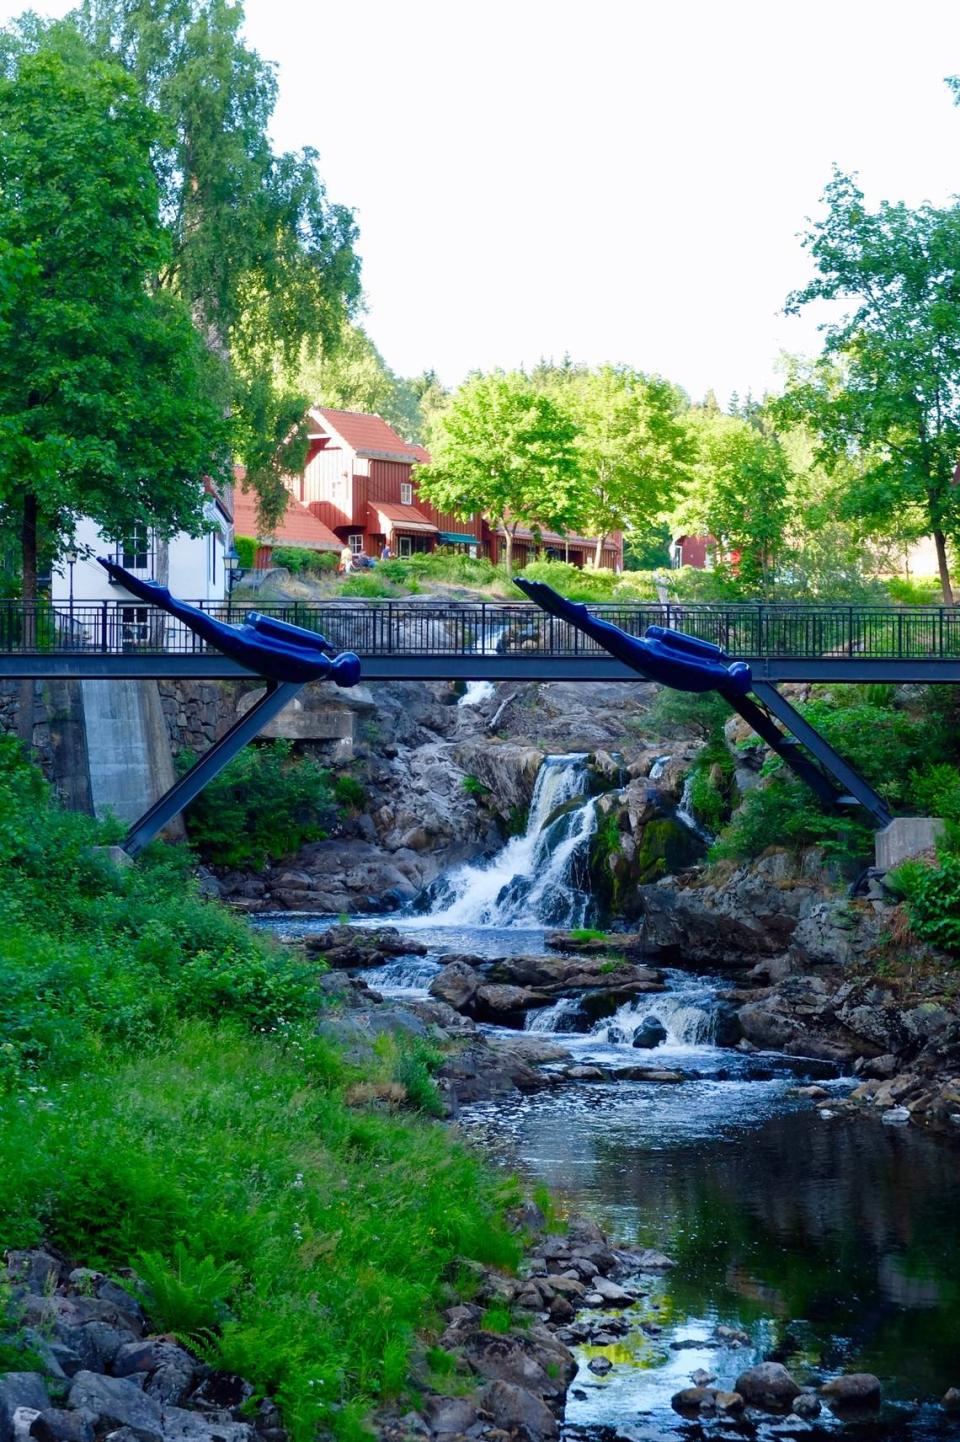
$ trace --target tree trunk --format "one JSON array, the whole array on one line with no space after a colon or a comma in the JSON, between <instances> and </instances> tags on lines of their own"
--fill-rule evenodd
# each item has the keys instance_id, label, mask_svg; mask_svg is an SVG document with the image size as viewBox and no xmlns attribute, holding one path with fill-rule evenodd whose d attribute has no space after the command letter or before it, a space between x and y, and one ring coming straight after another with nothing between
<instances>
[{"instance_id":1,"label":"tree trunk","mask_svg":"<svg viewBox=\"0 0 960 1442\"><path fill-rule=\"evenodd\" d=\"M954 601L946 550L946 539L944 533L938 529L934 529L933 534L936 550L939 575L942 591L944 604L950 606L954 605Z\"/></svg>"},{"instance_id":2,"label":"tree trunk","mask_svg":"<svg viewBox=\"0 0 960 1442\"><path fill-rule=\"evenodd\" d=\"M513 541L513 534L508 526L504 526L505 544L505 566L507 578L512 580L512 563Z\"/></svg>"},{"instance_id":3,"label":"tree trunk","mask_svg":"<svg viewBox=\"0 0 960 1442\"><path fill-rule=\"evenodd\" d=\"M37 504L36 497L28 494L24 497L21 527L22 577L22 599L28 603L35 604L37 597Z\"/></svg>"},{"instance_id":4,"label":"tree trunk","mask_svg":"<svg viewBox=\"0 0 960 1442\"><path fill-rule=\"evenodd\" d=\"M21 524L21 558L22 572L21 583L23 608L22 617L21 646L24 651L32 651L36 645L37 553L38 510L36 496L29 494L24 497ZM22 681L20 687L17 731L20 740L27 748L33 745L35 682L31 679Z\"/></svg>"},{"instance_id":5,"label":"tree trunk","mask_svg":"<svg viewBox=\"0 0 960 1442\"><path fill-rule=\"evenodd\" d=\"M603 547L608 533L604 533L598 536L596 543L594 562L594 568L598 570L601 568Z\"/></svg>"}]
</instances>

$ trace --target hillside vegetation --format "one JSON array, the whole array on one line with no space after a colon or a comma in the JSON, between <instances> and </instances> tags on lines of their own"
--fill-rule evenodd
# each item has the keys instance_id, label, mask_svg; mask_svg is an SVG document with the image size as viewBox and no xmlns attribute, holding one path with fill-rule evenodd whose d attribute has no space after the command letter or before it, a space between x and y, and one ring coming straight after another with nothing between
<instances>
[{"instance_id":1,"label":"hillside vegetation","mask_svg":"<svg viewBox=\"0 0 960 1442\"><path fill-rule=\"evenodd\" d=\"M158 846L134 866L119 868L93 846L112 839L107 828L57 807L44 781L8 737L0 740L0 856L5 878L0 909L0 1248L48 1242L79 1262L109 1270L132 1267L148 1282L154 1322L186 1338L214 1365L243 1374L278 1401L295 1438L313 1437L319 1425L343 1438L357 1436L372 1401L404 1392L414 1338L453 1297L461 1260L513 1264L518 1245L503 1216L513 1193L427 1116L438 1108L429 1049L383 1038L367 1061L356 1063L314 1033L321 1002L320 968L262 937L199 893L183 854ZM393 1109L351 1105L357 1096L394 1098Z\"/></svg>"}]
</instances>

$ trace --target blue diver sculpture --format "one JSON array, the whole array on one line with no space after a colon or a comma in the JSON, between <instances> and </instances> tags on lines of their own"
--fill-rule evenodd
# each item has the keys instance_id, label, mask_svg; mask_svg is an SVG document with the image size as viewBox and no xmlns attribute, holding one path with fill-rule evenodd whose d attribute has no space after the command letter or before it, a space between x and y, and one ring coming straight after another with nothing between
<instances>
[{"instance_id":1,"label":"blue diver sculpture","mask_svg":"<svg viewBox=\"0 0 960 1442\"><path fill-rule=\"evenodd\" d=\"M204 611L173 597L166 586L140 579L112 561L99 559L112 579L137 598L172 615L202 639L245 669L267 679L267 691L190 769L140 817L127 834L122 847L134 857L178 815L223 768L285 707L294 701L302 686L311 681L332 679L340 688L352 687L360 680L361 662L353 652L336 653L335 649L322 635L252 611L240 626L226 625Z\"/></svg>"},{"instance_id":2,"label":"blue diver sculpture","mask_svg":"<svg viewBox=\"0 0 960 1442\"><path fill-rule=\"evenodd\" d=\"M676 689L699 693L715 690L727 696L746 696L752 687L751 668L744 662L725 664L723 649L717 645L686 634L655 625L649 626L643 638L636 637L592 614L585 605L567 600L547 584L520 577L514 583L542 609L575 627L595 640L613 656L652 680Z\"/></svg>"},{"instance_id":3,"label":"blue diver sculpture","mask_svg":"<svg viewBox=\"0 0 960 1442\"><path fill-rule=\"evenodd\" d=\"M716 691L819 798L828 810L858 804L864 807L878 826L886 826L892 818L882 798L798 711L768 682L753 679L750 666L742 661L728 664L721 646L656 625L648 626L642 639L591 613L585 605L569 601L546 584L521 577L514 580L519 589L544 610L586 634L617 659L642 676L675 689L690 692ZM785 735L775 723L774 716L788 729Z\"/></svg>"},{"instance_id":4,"label":"blue diver sculpture","mask_svg":"<svg viewBox=\"0 0 960 1442\"><path fill-rule=\"evenodd\" d=\"M335 655L335 648L317 633L251 611L240 626L226 625L207 613L172 596L168 588L156 582L142 580L108 559L100 558L100 563L114 581L146 603L156 606L178 619L193 632L246 669L274 681L304 684L309 681L330 679L342 688L355 686L360 678L360 660L352 651Z\"/></svg>"}]
</instances>

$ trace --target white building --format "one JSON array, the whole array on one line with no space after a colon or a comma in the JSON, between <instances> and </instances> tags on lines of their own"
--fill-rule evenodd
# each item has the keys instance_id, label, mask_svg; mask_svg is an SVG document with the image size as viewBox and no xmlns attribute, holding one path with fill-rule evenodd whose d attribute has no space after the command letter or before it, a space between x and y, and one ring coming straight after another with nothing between
<instances>
[{"instance_id":1,"label":"white building","mask_svg":"<svg viewBox=\"0 0 960 1442\"><path fill-rule=\"evenodd\" d=\"M61 556L52 575L51 600L78 604L122 600L125 594L98 562L100 555L111 559L144 580L153 580L169 586L173 594L188 601L219 601L225 598L227 589L224 557L231 545L232 521L225 504L209 495L203 511L214 529L198 538L180 532L167 542L159 539L148 527L139 525L121 542L107 540L93 521L82 517L75 530L75 560L72 565Z\"/></svg>"},{"instance_id":2,"label":"white building","mask_svg":"<svg viewBox=\"0 0 960 1442\"><path fill-rule=\"evenodd\" d=\"M181 532L169 540L162 540L147 526L139 525L121 542L109 541L91 518L81 518L76 527L72 562L63 555L55 565L51 581L51 599L58 604L58 626L71 632L77 645L98 645L112 650L162 642L161 635L150 635L151 610L112 580L99 562L100 555L112 560L142 579L166 584L174 595L189 602L222 602L228 594L227 575L224 558L232 543L232 518L225 502L209 493L203 510L213 529L197 538ZM166 627L166 618L160 612L153 612L153 627Z\"/></svg>"}]
</instances>

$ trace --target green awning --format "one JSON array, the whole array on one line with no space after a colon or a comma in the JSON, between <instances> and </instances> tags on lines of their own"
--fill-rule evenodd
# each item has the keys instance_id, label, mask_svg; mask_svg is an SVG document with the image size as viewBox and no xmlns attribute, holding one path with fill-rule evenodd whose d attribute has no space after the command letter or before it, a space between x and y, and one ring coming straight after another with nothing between
<instances>
[{"instance_id":1,"label":"green awning","mask_svg":"<svg viewBox=\"0 0 960 1442\"><path fill-rule=\"evenodd\" d=\"M473 546L477 546L479 543L476 537L468 534L448 533L442 531L438 533L437 539L439 543L450 544L463 544Z\"/></svg>"}]
</instances>

